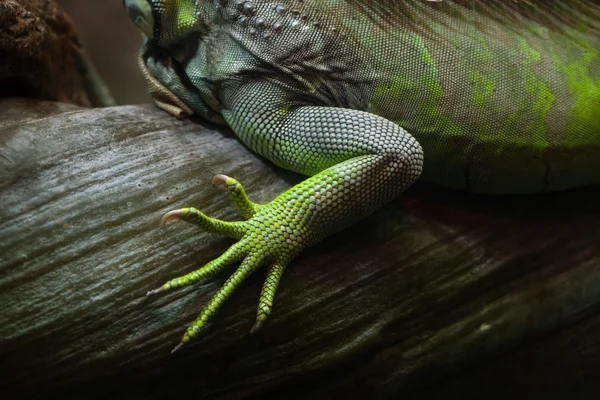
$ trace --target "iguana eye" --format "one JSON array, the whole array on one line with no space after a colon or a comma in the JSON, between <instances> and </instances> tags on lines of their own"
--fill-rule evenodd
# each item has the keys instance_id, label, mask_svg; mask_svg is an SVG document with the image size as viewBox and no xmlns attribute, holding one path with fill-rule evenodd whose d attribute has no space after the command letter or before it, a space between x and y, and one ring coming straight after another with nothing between
<instances>
[{"instance_id":1,"label":"iguana eye","mask_svg":"<svg viewBox=\"0 0 600 400\"><path fill-rule=\"evenodd\" d=\"M130 18L149 38L153 38L154 34L154 19L151 7L147 0L124 0L123 3L128 12Z\"/></svg>"}]
</instances>

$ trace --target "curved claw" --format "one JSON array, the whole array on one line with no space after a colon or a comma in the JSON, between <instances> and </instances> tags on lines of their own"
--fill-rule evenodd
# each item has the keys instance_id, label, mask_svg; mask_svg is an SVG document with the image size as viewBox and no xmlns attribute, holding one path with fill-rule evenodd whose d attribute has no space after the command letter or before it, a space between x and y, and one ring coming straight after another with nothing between
<instances>
[{"instance_id":1,"label":"curved claw","mask_svg":"<svg viewBox=\"0 0 600 400\"><path fill-rule=\"evenodd\" d=\"M264 325L264 321L260 320L257 320L254 325L250 331L251 335L252 334L256 332L261 329Z\"/></svg>"},{"instance_id":2,"label":"curved claw","mask_svg":"<svg viewBox=\"0 0 600 400\"><path fill-rule=\"evenodd\" d=\"M180 210L174 210L166 213L162 216L161 220L161 224L165 224L171 221L177 219L181 219L183 216L181 208Z\"/></svg>"},{"instance_id":3,"label":"curved claw","mask_svg":"<svg viewBox=\"0 0 600 400\"><path fill-rule=\"evenodd\" d=\"M230 178L229 176L222 174L218 174L214 176L212 182L213 185L223 185L227 183L227 182Z\"/></svg>"},{"instance_id":4,"label":"curved claw","mask_svg":"<svg viewBox=\"0 0 600 400\"><path fill-rule=\"evenodd\" d=\"M234 205L240 215L246 219L252 218L260 209L262 205L252 202L247 196L243 187L236 179L223 174L219 174L214 176L212 181L213 185L225 185L230 195Z\"/></svg>"},{"instance_id":5,"label":"curved claw","mask_svg":"<svg viewBox=\"0 0 600 400\"><path fill-rule=\"evenodd\" d=\"M148 291L146 294L147 297L160 293L165 291L166 290L162 287L159 287L159 288L152 290Z\"/></svg>"},{"instance_id":6,"label":"curved claw","mask_svg":"<svg viewBox=\"0 0 600 400\"><path fill-rule=\"evenodd\" d=\"M185 343L181 342L171 350L171 354L172 354L179 350L184 344Z\"/></svg>"}]
</instances>

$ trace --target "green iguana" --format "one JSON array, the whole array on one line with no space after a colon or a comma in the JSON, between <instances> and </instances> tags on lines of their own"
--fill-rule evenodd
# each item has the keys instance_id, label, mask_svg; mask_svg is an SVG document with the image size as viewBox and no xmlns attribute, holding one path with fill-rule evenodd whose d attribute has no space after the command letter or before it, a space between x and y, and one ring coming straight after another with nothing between
<instances>
[{"instance_id":1,"label":"green iguana","mask_svg":"<svg viewBox=\"0 0 600 400\"><path fill-rule=\"evenodd\" d=\"M162 221L180 219L200 225L208 231L240 239L221 256L196 271L170 281L148 295L187 286L217 272L232 263L242 263L187 330L178 348L198 335L217 310L247 276L263 265L268 267L253 332L270 316L275 292L285 268L303 249L358 221L398 195L418 179L453 188L482 193L535 193L600 183L600 5L597 1L510 0L123 0L129 15L148 38L140 53L140 63L156 104L178 116L196 113L210 121L228 125L247 146L279 166L311 176L265 205L249 201L239 181L224 175L217 175L212 182L225 185L245 221L227 222L210 218L193 207L167 212Z\"/></svg>"}]
</instances>

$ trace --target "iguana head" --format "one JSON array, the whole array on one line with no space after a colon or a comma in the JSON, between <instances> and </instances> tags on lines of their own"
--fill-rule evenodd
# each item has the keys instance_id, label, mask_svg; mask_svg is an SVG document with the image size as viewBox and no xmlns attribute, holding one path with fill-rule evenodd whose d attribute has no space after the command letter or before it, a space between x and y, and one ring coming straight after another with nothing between
<instances>
[{"instance_id":1,"label":"iguana head","mask_svg":"<svg viewBox=\"0 0 600 400\"><path fill-rule=\"evenodd\" d=\"M127 9L129 16L133 21L149 38L161 45L166 45L170 43L175 42L183 38L192 31L207 31L209 24L209 16L203 1L195 0L123 0L124 7Z\"/></svg>"}]
</instances>

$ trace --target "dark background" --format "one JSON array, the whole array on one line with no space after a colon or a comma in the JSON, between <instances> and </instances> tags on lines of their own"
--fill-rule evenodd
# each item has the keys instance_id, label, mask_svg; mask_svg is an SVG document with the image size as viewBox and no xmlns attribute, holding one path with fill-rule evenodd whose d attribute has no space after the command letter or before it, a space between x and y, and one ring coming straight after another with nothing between
<instances>
[{"instance_id":1,"label":"dark background","mask_svg":"<svg viewBox=\"0 0 600 400\"><path fill-rule=\"evenodd\" d=\"M151 101L146 91L144 82L137 65L136 54L142 42L141 31L130 21L122 4L122 0L58 0L58 2L72 18L87 51L93 62L119 104L126 104L147 103Z\"/></svg>"}]
</instances>

